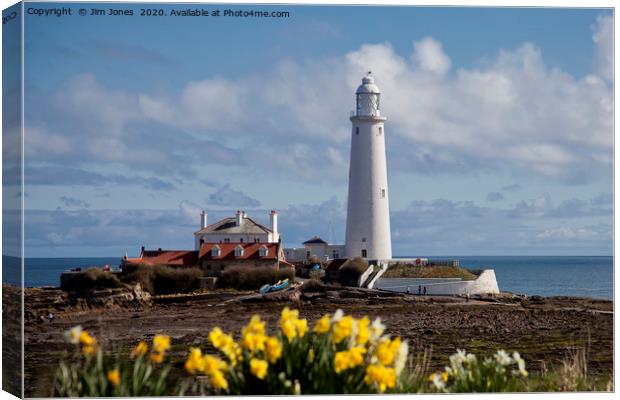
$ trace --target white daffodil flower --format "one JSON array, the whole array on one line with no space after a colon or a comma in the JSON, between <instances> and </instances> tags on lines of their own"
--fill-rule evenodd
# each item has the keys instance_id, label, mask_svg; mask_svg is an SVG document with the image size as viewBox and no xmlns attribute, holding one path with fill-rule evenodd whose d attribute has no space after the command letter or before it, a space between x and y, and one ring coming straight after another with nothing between
<instances>
[{"instance_id":1,"label":"white daffodil flower","mask_svg":"<svg viewBox=\"0 0 620 400\"><path fill-rule=\"evenodd\" d=\"M65 332L64 333L65 340L69 343L74 344L78 344L80 336L83 330L81 326L79 325L78 325Z\"/></svg>"},{"instance_id":2,"label":"white daffodil flower","mask_svg":"<svg viewBox=\"0 0 620 400\"><path fill-rule=\"evenodd\" d=\"M408 352L408 346L407 341L403 341L400 345L395 359L395 364L394 364L396 375L399 376L404 368L407 360Z\"/></svg>"},{"instance_id":3,"label":"white daffodil flower","mask_svg":"<svg viewBox=\"0 0 620 400\"><path fill-rule=\"evenodd\" d=\"M528 372L525 368L525 362L518 352L514 352L512 356L514 360L517 364L518 366L519 372L522 376L526 377L528 376Z\"/></svg>"},{"instance_id":4,"label":"white daffodil flower","mask_svg":"<svg viewBox=\"0 0 620 400\"><path fill-rule=\"evenodd\" d=\"M443 391L445 388L445 383L440 374L436 373L432 375L432 382L436 389Z\"/></svg>"},{"instance_id":5,"label":"white daffodil flower","mask_svg":"<svg viewBox=\"0 0 620 400\"><path fill-rule=\"evenodd\" d=\"M511 364L512 360L510 356L503 350L499 350L494 356L496 362L502 366L507 366Z\"/></svg>"},{"instance_id":6,"label":"white daffodil flower","mask_svg":"<svg viewBox=\"0 0 620 400\"><path fill-rule=\"evenodd\" d=\"M333 315L331 319L331 323L336 322L340 320L344 317L344 312L340 309L338 309Z\"/></svg>"}]
</instances>

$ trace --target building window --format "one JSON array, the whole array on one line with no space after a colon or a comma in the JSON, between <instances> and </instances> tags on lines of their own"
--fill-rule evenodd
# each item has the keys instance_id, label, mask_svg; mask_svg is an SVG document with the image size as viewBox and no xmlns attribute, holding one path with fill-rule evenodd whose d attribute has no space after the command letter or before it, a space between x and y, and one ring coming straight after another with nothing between
<instances>
[{"instance_id":1,"label":"building window","mask_svg":"<svg viewBox=\"0 0 620 400\"><path fill-rule=\"evenodd\" d=\"M356 127L356 135L359 135L359 127Z\"/></svg>"},{"instance_id":2,"label":"building window","mask_svg":"<svg viewBox=\"0 0 620 400\"><path fill-rule=\"evenodd\" d=\"M242 257L244 253L244 250L242 246L239 245L235 247L235 257Z\"/></svg>"},{"instance_id":3,"label":"building window","mask_svg":"<svg viewBox=\"0 0 620 400\"><path fill-rule=\"evenodd\" d=\"M261 246L259 250L259 256L262 257L266 257L268 254L268 250L266 246Z\"/></svg>"},{"instance_id":4,"label":"building window","mask_svg":"<svg viewBox=\"0 0 620 400\"><path fill-rule=\"evenodd\" d=\"M379 127L378 130L378 134L381 135L382 135L383 131L382 132L382 127Z\"/></svg>"},{"instance_id":5,"label":"building window","mask_svg":"<svg viewBox=\"0 0 620 400\"><path fill-rule=\"evenodd\" d=\"M381 198L385 198L386 196L386 191L383 187L380 192L380 196Z\"/></svg>"},{"instance_id":6,"label":"building window","mask_svg":"<svg viewBox=\"0 0 620 400\"><path fill-rule=\"evenodd\" d=\"M225 238L224 241L224 243L230 243L230 239L229 238Z\"/></svg>"},{"instance_id":7,"label":"building window","mask_svg":"<svg viewBox=\"0 0 620 400\"><path fill-rule=\"evenodd\" d=\"M367 256L367 251L366 249L362 249L361 252L361 256L364 258L368 257Z\"/></svg>"},{"instance_id":8,"label":"building window","mask_svg":"<svg viewBox=\"0 0 620 400\"><path fill-rule=\"evenodd\" d=\"M339 257L339 252L337 250L333 250L332 255L334 259L338 259Z\"/></svg>"},{"instance_id":9,"label":"building window","mask_svg":"<svg viewBox=\"0 0 620 400\"><path fill-rule=\"evenodd\" d=\"M216 246L213 247L211 251L211 256L214 257L219 257L221 255L221 251L220 247L216 245Z\"/></svg>"},{"instance_id":10,"label":"building window","mask_svg":"<svg viewBox=\"0 0 620 400\"><path fill-rule=\"evenodd\" d=\"M362 237L361 241L364 242L366 242L366 237Z\"/></svg>"},{"instance_id":11,"label":"building window","mask_svg":"<svg viewBox=\"0 0 620 400\"><path fill-rule=\"evenodd\" d=\"M307 258L309 259L311 255L311 253L312 252L308 251L306 253Z\"/></svg>"},{"instance_id":12,"label":"building window","mask_svg":"<svg viewBox=\"0 0 620 400\"><path fill-rule=\"evenodd\" d=\"M243 243L244 242L243 238L240 238L240 243Z\"/></svg>"}]
</instances>

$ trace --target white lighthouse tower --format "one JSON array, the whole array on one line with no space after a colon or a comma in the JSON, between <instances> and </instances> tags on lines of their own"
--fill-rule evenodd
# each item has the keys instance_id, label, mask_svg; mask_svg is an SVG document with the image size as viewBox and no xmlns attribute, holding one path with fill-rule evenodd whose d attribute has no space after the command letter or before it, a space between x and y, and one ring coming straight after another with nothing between
<instances>
[{"instance_id":1,"label":"white lighthouse tower","mask_svg":"<svg viewBox=\"0 0 620 400\"><path fill-rule=\"evenodd\" d=\"M351 116L352 126L351 153L350 160L346 238L345 248L347 257L355 257L360 256L368 259L387 260L392 258L388 188L385 144L384 133L384 122L386 118L380 115L380 90L374 83L374 79L369 72L363 79L356 92L356 112Z\"/></svg>"}]
</instances>

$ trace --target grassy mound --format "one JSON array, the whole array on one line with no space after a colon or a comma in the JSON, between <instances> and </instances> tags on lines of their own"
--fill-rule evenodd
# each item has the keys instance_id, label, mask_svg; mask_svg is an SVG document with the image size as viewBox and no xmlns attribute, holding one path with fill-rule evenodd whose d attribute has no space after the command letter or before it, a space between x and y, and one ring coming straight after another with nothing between
<instances>
[{"instance_id":1,"label":"grassy mound","mask_svg":"<svg viewBox=\"0 0 620 400\"><path fill-rule=\"evenodd\" d=\"M356 286L360 276L368 269L368 262L360 257L356 257L347 261L339 268L338 273L338 282L344 286Z\"/></svg>"},{"instance_id":2,"label":"grassy mound","mask_svg":"<svg viewBox=\"0 0 620 400\"><path fill-rule=\"evenodd\" d=\"M384 278L418 278L422 279L427 278L460 278L464 280L473 280L477 278L477 275L466 269L455 266L440 266L434 265L422 266L405 263L397 263L390 266L382 276Z\"/></svg>"},{"instance_id":3,"label":"grassy mound","mask_svg":"<svg viewBox=\"0 0 620 400\"><path fill-rule=\"evenodd\" d=\"M104 271L99 268L90 268L85 271L75 273L70 275L64 279L61 285L61 289L72 292L80 292L90 290L97 290L122 287L123 285L116 275L109 271Z\"/></svg>"},{"instance_id":4,"label":"grassy mound","mask_svg":"<svg viewBox=\"0 0 620 400\"><path fill-rule=\"evenodd\" d=\"M139 265L137 266L125 266L121 278L123 282L131 284L140 283L143 289L155 295L181 293L190 292L199 288L199 280L203 275L202 271L197 267L189 268L175 268L159 265L151 266Z\"/></svg>"},{"instance_id":5,"label":"grassy mound","mask_svg":"<svg viewBox=\"0 0 620 400\"><path fill-rule=\"evenodd\" d=\"M295 273L294 269L282 267L279 270L271 267L234 267L227 270L226 268L216 283L219 288L233 288L243 290L255 290L266 284L273 284L280 280L287 279L292 283L294 279Z\"/></svg>"}]
</instances>

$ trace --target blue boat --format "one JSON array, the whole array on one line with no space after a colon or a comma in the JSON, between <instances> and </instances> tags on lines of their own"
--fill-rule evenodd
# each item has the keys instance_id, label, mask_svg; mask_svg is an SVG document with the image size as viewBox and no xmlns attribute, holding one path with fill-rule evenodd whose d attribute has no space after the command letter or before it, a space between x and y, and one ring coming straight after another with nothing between
<instances>
[{"instance_id":1,"label":"blue boat","mask_svg":"<svg viewBox=\"0 0 620 400\"><path fill-rule=\"evenodd\" d=\"M279 281L273 285L271 285L267 284L262 286L259 290L260 294L264 294L281 290L289 286L289 281L288 277L287 279Z\"/></svg>"}]
</instances>

